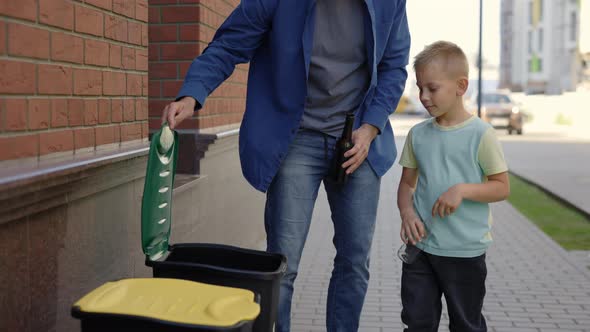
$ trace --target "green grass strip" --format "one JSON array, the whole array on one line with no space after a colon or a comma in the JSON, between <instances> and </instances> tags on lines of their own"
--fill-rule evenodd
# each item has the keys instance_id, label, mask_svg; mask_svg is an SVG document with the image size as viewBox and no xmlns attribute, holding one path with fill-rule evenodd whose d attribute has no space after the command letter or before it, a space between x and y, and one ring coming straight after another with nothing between
<instances>
[{"instance_id":1,"label":"green grass strip","mask_svg":"<svg viewBox=\"0 0 590 332\"><path fill-rule=\"evenodd\" d=\"M510 173L511 194L508 200L512 205L558 243L566 250L590 250L590 220L580 213L568 207L544 192L535 186L528 183Z\"/></svg>"}]
</instances>

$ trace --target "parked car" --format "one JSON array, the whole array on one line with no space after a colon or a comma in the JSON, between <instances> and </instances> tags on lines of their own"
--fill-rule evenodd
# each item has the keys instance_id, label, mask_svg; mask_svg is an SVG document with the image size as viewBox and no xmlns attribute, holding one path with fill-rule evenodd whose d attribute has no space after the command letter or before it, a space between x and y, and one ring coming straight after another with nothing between
<instances>
[{"instance_id":1,"label":"parked car","mask_svg":"<svg viewBox=\"0 0 590 332\"><path fill-rule=\"evenodd\" d=\"M501 129L506 129L510 135L514 132L519 135L522 135L523 131L524 116L520 105L513 101L509 94L504 92L494 92L490 93L483 93L482 98L481 119L491 124L494 128ZM471 110L476 113L477 111L477 94L471 100Z\"/></svg>"}]
</instances>

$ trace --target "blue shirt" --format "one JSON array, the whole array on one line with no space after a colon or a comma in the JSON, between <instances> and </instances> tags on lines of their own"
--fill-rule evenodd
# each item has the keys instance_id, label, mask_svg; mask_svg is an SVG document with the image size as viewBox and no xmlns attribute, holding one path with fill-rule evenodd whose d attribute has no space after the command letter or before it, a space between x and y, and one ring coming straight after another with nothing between
<instances>
[{"instance_id":1,"label":"blue shirt","mask_svg":"<svg viewBox=\"0 0 590 332\"><path fill-rule=\"evenodd\" d=\"M239 151L243 174L252 186L265 193L278 170L297 131L303 114L307 91L307 80L313 43L316 0L243 0L218 29L212 41L199 57L194 60L190 67L178 97L190 96L196 99L199 109L208 95L232 74L236 64L250 62L246 107L240 130ZM405 86L410 41L404 0L365 0L364 27L370 72L370 83L357 114L355 128L366 122L378 128L380 132L371 145L367 159L372 168L378 176L382 176L394 163L397 153L389 117L393 113Z\"/></svg>"}]
</instances>

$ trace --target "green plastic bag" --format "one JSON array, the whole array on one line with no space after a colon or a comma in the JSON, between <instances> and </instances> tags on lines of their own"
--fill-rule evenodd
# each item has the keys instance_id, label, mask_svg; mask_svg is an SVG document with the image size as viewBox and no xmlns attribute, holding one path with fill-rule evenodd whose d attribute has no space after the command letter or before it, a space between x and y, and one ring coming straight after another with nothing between
<instances>
[{"instance_id":1,"label":"green plastic bag","mask_svg":"<svg viewBox=\"0 0 590 332\"><path fill-rule=\"evenodd\" d=\"M145 255L151 260L156 260L163 256L168 250L169 239L171 227L172 197L173 186L178 155L178 134L170 129L167 123L164 123L161 129L152 136L149 153L142 201L141 218L141 222L142 248Z\"/></svg>"}]
</instances>

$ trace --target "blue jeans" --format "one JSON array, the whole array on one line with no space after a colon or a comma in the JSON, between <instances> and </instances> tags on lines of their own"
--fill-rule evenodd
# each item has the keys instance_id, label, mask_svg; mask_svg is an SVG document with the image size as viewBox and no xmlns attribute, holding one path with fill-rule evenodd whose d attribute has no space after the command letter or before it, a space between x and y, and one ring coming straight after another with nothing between
<instances>
[{"instance_id":1,"label":"blue jeans","mask_svg":"<svg viewBox=\"0 0 590 332\"><path fill-rule=\"evenodd\" d=\"M288 332L290 328L291 303L293 292L293 284L296 278L301 255L309 229L314 205L322 180L326 190L335 232L333 242L337 252L328 291L326 324L328 332L343 331L357 331L361 312L368 285L370 251L374 230L381 182L366 161L350 176L347 183L343 186L333 183L328 177L336 139L317 132L300 131L291 145L278 173L274 179L267 193L265 216L265 224L267 236L267 251L281 253L287 257L287 271L281 283L277 322L275 328L275 332Z\"/></svg>"}]
</instances>

